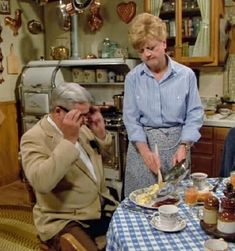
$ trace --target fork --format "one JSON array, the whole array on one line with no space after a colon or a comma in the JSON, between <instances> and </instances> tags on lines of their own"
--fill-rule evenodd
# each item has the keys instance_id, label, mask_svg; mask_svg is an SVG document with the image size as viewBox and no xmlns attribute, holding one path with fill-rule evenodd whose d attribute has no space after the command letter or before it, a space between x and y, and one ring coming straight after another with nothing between
<instances>
[{"instance_id":1,"label":"fork","mask_svg":"<svg viewBox=\"0 0 235 251\"><path fill-rule=\"evenodd\" d=\"M146 211L148 210L144 210L140 208L134 206L130 206L132 205L126 203L122 203L122 207L125 209L134 213L138 213L144 215L148 220L152 220L151 219L153 215L153 213L151 212Z\"/></svg>"}]
</instances>

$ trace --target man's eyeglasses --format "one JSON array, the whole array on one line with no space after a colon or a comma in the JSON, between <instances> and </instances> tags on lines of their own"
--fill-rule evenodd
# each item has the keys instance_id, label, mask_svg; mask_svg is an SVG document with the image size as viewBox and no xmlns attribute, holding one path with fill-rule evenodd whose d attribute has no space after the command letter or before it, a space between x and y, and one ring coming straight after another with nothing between
<instances>
[{"instance_id":1,"label":"man's eyeglasses","mask_svg":"<svg viewBox=\"0 0 235 251\"><path fill-rule=\"evenodd\" d=\"M58 106L59 108L67 113L70 111L66 108L62 106Z\"/></svg>"},{"instance_id":2,"label":"man's eyeglasses","mask_svg":"<svg viewBox=\"0 0 235 251\"><path fill-rule=\"evenodd\" d=\"M88 116L90 114L94 113L95 109L94 111L94 108L91 107L89 111L89 112L81 114L81 116ZM67 113L71 110L68 110L68 109L64 107L59 105L58 107L62 110L66 112Z\"/></svg>"}]
</instances>

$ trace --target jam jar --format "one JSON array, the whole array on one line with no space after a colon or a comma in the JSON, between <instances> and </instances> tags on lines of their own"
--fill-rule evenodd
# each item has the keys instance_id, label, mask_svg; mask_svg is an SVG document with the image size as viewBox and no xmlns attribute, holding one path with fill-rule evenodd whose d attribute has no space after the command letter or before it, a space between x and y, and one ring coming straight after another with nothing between
<instances>
[{"instance_id":1,"label":"jam jar","mask_svg":"<svg viewBox=\"0 0 235 251\"><path fill-rule=\"evenodd\" d=\"M230 234L234 234L235 232L235 199L231 199L227 197L225 197L221 199L221 209L218 215L217 229L221 232L223 233Z\"/></svg>"},{"instance_id":2,"label":"jam jar","mask_svg":"<svg viewBox=\"0 0 235 251\"><path fill-rule=\"evenodd\" d=\"M204 203L203 214L203 220L205 224L212 225L216 225L217 223L218 214L219 206L219 201L217 197L212 194L210 194L206 199Z\"/></svg>"}]
</instances>

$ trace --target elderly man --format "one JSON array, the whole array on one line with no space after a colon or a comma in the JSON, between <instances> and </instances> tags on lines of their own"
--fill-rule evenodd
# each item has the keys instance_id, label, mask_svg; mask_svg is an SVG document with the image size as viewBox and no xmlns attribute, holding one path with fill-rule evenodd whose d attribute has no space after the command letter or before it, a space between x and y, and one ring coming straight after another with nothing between
<instances>
[{"instance_id":1,"label":"elderly man","mask_svg":"<svg viewBox=\"0 0 235 251\"><path fill-rule=\"evenodd\" d=\"M70 236L67 239L78 241L88 251L98 250L97 246L95 242L95 238L106 233L112 214L118 203L110 194L108 189L105 185L104 171L102 164L102 156L109 154L111 143L111 135L105 129L104 119L99 111L93 104L93 99L87 90L75 83L62 83L52 90L51 112L43 118L32 128L23 135L21 141L21 147L22 163L25 174L29 182L35 191L36 199L36 203L33 210L34 220L40 239L50 247L55 250L66 250L63 246L63 236Z\"/></svg>"}]
</instances>

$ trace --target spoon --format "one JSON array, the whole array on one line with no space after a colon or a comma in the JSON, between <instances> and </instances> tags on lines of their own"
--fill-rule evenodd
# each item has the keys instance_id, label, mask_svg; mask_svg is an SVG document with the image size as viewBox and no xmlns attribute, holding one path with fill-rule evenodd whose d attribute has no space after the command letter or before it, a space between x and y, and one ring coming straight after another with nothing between
<instances>
[{"instance_id":1,"label":"spoon","mask_svg":"<svg viewBox=\"0 0 235 251\"><path fill-rule=\"evenodd\" d=\"M156 197L164 197L169 194L173 192L174 188L172 184L164 182L163 181L162 173L161 172L160 167L158 170L158 181L159 189L156 195ZM159 153L157 144L155 144L155 153L158 157L159 155Z\"/></svg>"}]
</instances>

